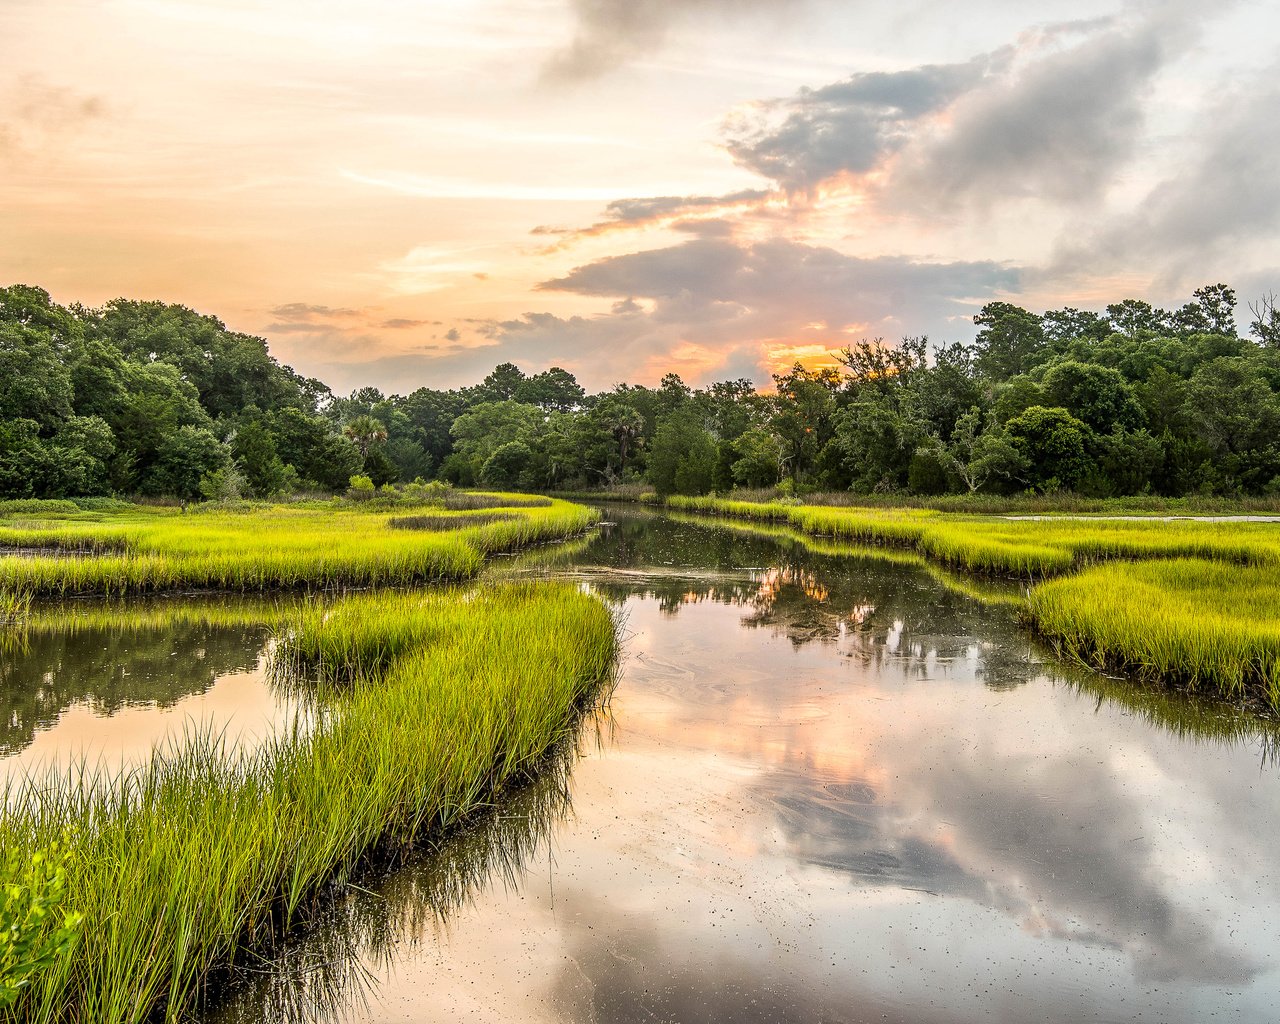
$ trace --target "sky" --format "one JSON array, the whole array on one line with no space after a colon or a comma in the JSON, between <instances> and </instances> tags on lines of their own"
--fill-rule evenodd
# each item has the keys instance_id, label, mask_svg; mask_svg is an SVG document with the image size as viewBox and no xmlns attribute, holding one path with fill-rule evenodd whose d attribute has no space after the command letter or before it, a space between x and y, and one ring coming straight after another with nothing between
<instances>
[{"instance_id":1,"label":"sky","mask_svg":"<svg viewBox=\"0 0 1280 1024\"><path fill-rule=\"evenodd\" d=\"M1197 2L844 0L0 0L0 282L42 285L59 301L95 306L118 296L182 303L267 340L278 359L344 393L370 383L390 393L472 384L504 360L531 372L565 366L591 391L677 372L692 384L747 376L761 384L797 359L816 366L853 341L924 334L937 343L973 338L972 316L987 301L1095 308L1128 296L1179 306L1197 286L1224 281L1246 302L1280 288L1280 0Z\"/></svg>"}]
</instances>

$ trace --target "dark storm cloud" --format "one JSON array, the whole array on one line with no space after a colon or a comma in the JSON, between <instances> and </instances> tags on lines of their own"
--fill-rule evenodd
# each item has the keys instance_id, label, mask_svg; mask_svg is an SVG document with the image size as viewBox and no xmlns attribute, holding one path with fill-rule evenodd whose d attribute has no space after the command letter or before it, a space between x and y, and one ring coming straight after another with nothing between
<instances>
[{"instance_id":1,"label":"dark storm cloud","mask_svg":"<svg viewBox=\"0 0 1280 1024\"><path fill-rule=\"evenodd\" d=\"M761 174L790 191L804 191L842 172L863 173L911 139L914 124L923 117L937 112L1008 63L1012 51L1001 51L958 64L925 66L904 71L865 73L816 89L803 89L793 98L765 102L725 124L725 147L739 164Z\"/></svg>"},{"instance_id":2,"label":"dark storm cloud","mask_svg":"<svg viewBox=\"0 0 1280 1024\"><path fill-rule=\"evenodd\" d=\"M591 78L618 68L631 58L658 48L664 41L671 26L692 16L725 14L736 18L747 12L775 10L790 14L801 4L802 0L569 0L576 24L575 34L568 46L553 56L543 69L547 80L565 82Z\"/></svg>"}]
</instances>

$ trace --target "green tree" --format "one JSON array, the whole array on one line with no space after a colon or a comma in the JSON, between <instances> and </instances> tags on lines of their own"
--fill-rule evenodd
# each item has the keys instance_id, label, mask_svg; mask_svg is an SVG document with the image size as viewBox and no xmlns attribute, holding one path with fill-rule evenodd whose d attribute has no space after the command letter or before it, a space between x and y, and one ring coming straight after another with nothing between
<instances>
[{"instance_id":1,"label":"green tree","mask_svg":"<svg viewBox=\"0 0 1280 1024\"><path fill-rule=\"evenodd\" d=\"M282 489L285 481L285 465L278 454L273 436L260 417L253 415L242 423L233 434L230 445L233 456L251 493L257 497L268 497L277 493Z\"/></svg>"},{"instance_id":2,"label":"green tree","mask_svg":"<svg viewBox=\"0 0 1280 1024\"><path fill-rule=\"evenodd\" d=\"M398 468L382 446L376 446L370 448L363 462L363 471L379 488L396 482L400 477Z\"/></svg>"},{"instance_id":3,"label":"green tree","mask_svg":"<svg viewBox=\"0 0 1280 1024\"><path fill-rule=\"evenodd\" d=\"M1027 466L1027 481L1039 492L1074 488L1091 467L1088 451L1091 435L1089 428L1064 409L1032 406L1006 423L1005 428L1014 447Z\"/></svg>"},{"instance_id":4,"label":"green tree","mask_svg":"<svg viewBox=\"0 0 1280 1024\"><path fill-rule=\"evenodd\" d=\"M836 411L836 395L842 384L840 373L829 368L810 371L797 362L787 373L773 375L777 390L773 400L769 426L782 443L784 464L793 481L797 483L807 479L815 464L817 457L834 434L833 418Z\"/></svg>"},{"instance_id":5,"label":"green tree","mask_svg":"<svg viewBox=\"0 0 1280 1024\"><path fill-rule=\"evenodd\" d=\"M940 464L960 481L969 493L981 490L989 481L997 480L1007 484L1023 479L1028 469L1027 460L1015 445L1004 427L993 421L985 425L982 411L976 405L959 417L949 440L945 442L935 437L932 447Z\"/></svg>"},{"instance_id":6,"label":"green tree","mask_svg":"<svg viewBox=\"0 0 1280 1024\"><path fill-rule=\"evenodd\" d=\"M713 437L702 425L695 411L681 408L660 421L651 446L648 469L650 481L659 494L703 494L712 489L717 459L717 449Z\"/></svg>"},{"instance_id":7,"label":"green tree","mask_svg":"<svg viewBox=\"0 0 1280 1024\"><path fill-rule=\"evenodd\" d=\"M1032 369L1048 350L1041 318L1023 308L1004 302L992 302L984 306L974 318L974 323L980 327L974 346L976 353L975 365L981 374L992 380L1004 380Z\"/></svg>"},{"instance_id":8,"label":"green tree","mask_svg":"<svg viewBox=\"0 0 1280 1024\"><path fill-rule=\"evenodd\" d=\"M1144 424L1144 412L1123 376L1115 369L1094 364L1069 360L1056 363L1045 373L1041 386L1047 405L1064 408L1095 431L1109 433L1113 428L1134 429Z\"/></svg>"},{"instance_id":9,"label":"green tree","mask_svg":"<svg viewBox=\"0 0 1280 1024\"><path fill-rule=\"evenodd\" d=\"M533 448L544 424L544 415L538 407L512 401L483 402L471 408L456 419L452 427L455 452L470 464L472 480L479 479L483 465L499 446L510 441L519 441Z\"/></svg>"},{"instance_id":10,"label":"green tree","mask_svg":"<svg viewBox=\"0 0 1280 1024\"><path fill-rule=\"evenodd\" d=\"M754 427L742 433L732 444L732 451L737 457L731 464L732 481L739 486L756 488L775 486L782 475L783 449L780 439L765 427Z\"/></svg>"},{"instance_id":11,"label":"green tree","mask_svg":"<svg viewBox=\"0 0 1280 1024\"><path fill-rule=\"evenodd\" d=\"M343 434L355 444L363 460L367 459L372 448L387 440L387 431L385 425L379 420L368 414L353 416L343 427Z\"/></svg>"},{"instance_id":12,"label":"green tree","mask_svg":"<svg viewBox=\"0 0 1280 1024\"><path fill-rule=\"evenodd\" d=\"M538 406L546 412L570 412L580 407L585 399L585 392L571 373L559 367L552 367L545 371L528 377L516 384L512 397L519 402Z\"/></svg>"},{"instance_id":13,"label":"green tree","mask_svg":"<svg viewBox=\"0 0 1280 1024\"><path fill-rule=\"evenodd\" d=\"M231 453L208 429L191 425L182 425L161 441L155 453L154 461L141 478L138 490L143 494L157 496L173 496L185 499L197 499L201 496L200 483L203 478L231 464Z\"/></svg>"},{"instance_id":14,"label":"green tree","mask_svg":"<svg viewBox=\"0 0 1280 1024\"><path fill-rule=\"evenodd\" d=\"M1195 435L1201 440L1213 457L1213 470L1221 488L1227 492L1244 491L1258 493L1280 472L1280 397L1273 391L1261 369L1254 361L1241 357L1220 357L1200 367L1188 383L1184 411Z\"/></svg>"},{"instance_id":15,"label":"green tree","mask_svg":"<svg viewBox=\"0 0 1280 1024\"><path fill-rule=\"evenodd\" d=\"M508 489L513 489L520 486L522 476L528 468L533 457L533 453L527 444L519 441L511 441L497 447L484 463L481 472L481 482L487 486Z\"/></svg>"},{"instance_id":16,"label":"green tree","mask_svg":"<svg viewBox=\"0 0 1280 1024\"><path fill-rule=\"evenodd\" d=\"M98 416L73 416L64 421L48 444L52 465L52 476L46 482L42 492L51 497L94 495L106 495L109 490L109 462L116 452L115 438L108 424Z\"/></svg>"},{"instance_id":17,"label":"green tree","mask_svg":"<svg viewBox=\"0 0 1280 1024\"><path fill-rule=\"evenodd\" d=\"M512 363L507 362L498 365L484 379L478 389L484 402L507 402L516 400L517 393L526 381L526 377L519 367Z\"/></svg>"}]
</instances>

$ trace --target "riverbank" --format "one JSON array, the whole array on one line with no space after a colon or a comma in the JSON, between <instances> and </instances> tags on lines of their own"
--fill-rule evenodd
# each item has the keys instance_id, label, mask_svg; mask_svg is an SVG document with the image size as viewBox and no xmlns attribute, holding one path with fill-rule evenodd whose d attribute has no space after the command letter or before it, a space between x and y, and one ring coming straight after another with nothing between
<instances>
[{"instance_id":1,"label":"riverbank","mask_svg":"<svg viewBox=\"0 0 1280 1024\"><path fill-rule=\"evenodd\" d=\"M81 774L38 777L8 797L0 823L0 845L25 859L59 841L68 848L65 911L83 916L82 936L72 956L36 975L14 1009L21 1021L138 1022L158 1011L177 1017L213 972L305 921L322 887L347 880L373 849L404 848L446 833L531 773L574 729L584 707L600 695L616 656L615 626L604 604L566 585L493 586L470 595L406 593L361 595L292 615L279 632L280 657L319 677L322 710L311 731L293 730L251 756L227 750L214 735L196 734L155 754L150 763L110 779Z\"/></svg>"},{"instance_id":2,"label":"riverbank","mask_svg":"<svg viewBox=\"0 0 1280 1024\"><path fill-rule=\"evenodd\" d=\"M1280 710L1280 559L1280 528L1271 523L1054 519L1022 520L953 515L927 510L887 510L756 503L710 498L672 497L669 506L693 514L723 516L751 522L784 525L805 534L904 548L944 566L979 575L1016 577L1031 585L1021 611L1026 623L1064 655L1097 667L1115 669L1196 689L1211 688L1233 698L1254 700L1271 710ZM1099 565L1117 560L1142 565Z\"/></svg>"},{"instance_id":3,"label":"riverbank","mask_svg":"<svg viewBox=\"0 0 1280 1024\"><path fill-rule=\"evenodd\" d=\"M556 499L531 508L527 497L500 495L477 510L452 512L426 505L436 519L452 519L454 529L432 531L397 528L392 521L404 516L405 508L371 511L355 506L269 506L227 511L217 506L161 509L138 507L78 519L13 516L0 521L0 556L8 549L37 549L45 554L0 558L0 616L16 598L1 595L126 594L182 589L209 589L247 591L400 585L467 580L477 575L489 555L575 535L599 521L596 511Z\"/></svg>"}]
</instances>

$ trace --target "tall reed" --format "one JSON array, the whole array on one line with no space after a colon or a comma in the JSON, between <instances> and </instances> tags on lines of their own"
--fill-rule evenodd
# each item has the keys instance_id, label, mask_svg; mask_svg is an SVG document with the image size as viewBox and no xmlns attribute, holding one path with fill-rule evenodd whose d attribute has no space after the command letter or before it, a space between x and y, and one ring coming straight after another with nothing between
<instances>
[{"instance_id":1,"label":"tall reed","mask_svg":"<svg viewBox=\"0 0 1280 1024\"><path fill-rule=\"evenodd\" d=\"M450 829L530 773L568 733L609 674L616 653L615 626L604 604L568 585L489 586L471 594L369 594L299 612L281 632L280 648L330 681L327 710L311 732L295 730L254 753L231 752L216 736L197 733L156 752L149 763L106 780L90 772L41 776L8 791L0 821L0 844L29 852L69 837L68 909L85 916L85 937L71 959L36 978L15 1008L15 1019L38 1022L142 1022L157 1014L177 1022L215 971L309 917L325 884L348 879L372 848L409 846Z\"/></svg>"}]
</instances>

